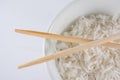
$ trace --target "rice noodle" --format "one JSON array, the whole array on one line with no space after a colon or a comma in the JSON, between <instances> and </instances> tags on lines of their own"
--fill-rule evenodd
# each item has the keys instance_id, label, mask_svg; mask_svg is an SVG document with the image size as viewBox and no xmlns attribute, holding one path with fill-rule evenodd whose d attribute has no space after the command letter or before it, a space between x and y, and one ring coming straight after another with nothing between
<instances>
[{"instance_id":1,"label":"rice noodle","mask_svg":"<svg viewBox=\"0 0 120 80\"><path fill-rule=\"evenodd\" d=\"M110 48L111 47L97 46L99 47L94 47L89 49L78 52L78 54L71 55L67 57L61 58L57 60L56 59L56 64L61 77L64 79L62 80L119 80L120 78L120 49ZM91 14L87 16L80 16L74 23L69 26L68 27L62 34L63 35L78 37L88 39L95 40L104 38L114 34L120 32L120 15L114 15L114 16L103 14ZM82 45L80 44L70 43L62 42L58 41L60 42L57 42L56 49L58 51L62 50L79 45ZM115 42L120 44L120 40L119 40Z\"/></svg>"}]
</instances>

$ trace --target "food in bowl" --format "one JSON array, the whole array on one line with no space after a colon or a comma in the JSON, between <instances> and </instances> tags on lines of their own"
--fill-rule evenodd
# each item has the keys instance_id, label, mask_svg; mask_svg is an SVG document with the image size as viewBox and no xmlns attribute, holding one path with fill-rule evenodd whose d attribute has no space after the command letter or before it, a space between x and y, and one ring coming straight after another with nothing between
<instances>
[{"instance_id":1,"label":"food in bowl","mask_svg":"<svg viewBox=\"0 0 120 80\"><path fill-rule=\"evenodd\" d=\"M63 80L119 80L120 78L120 49L113 48L102 46L97 46L99 47L95 47L78 52L78 54L75 54L62 58L56 60L56 65L60 75L61 76ZM62 35L69 36L71 36L83 38L93 40L101 39L112 35L120 32L120 16L119 14L112 16L113 15L103 14L90 14L86 16L81 16L70 25L69 25L67 29L62 32ZM81 45L82 44L71 43L58 41L56 45L56 50L59 51L72 47L79 45ZM120 43L120 40L119 40L114 43Z\"/></svg>"}]
</instances>

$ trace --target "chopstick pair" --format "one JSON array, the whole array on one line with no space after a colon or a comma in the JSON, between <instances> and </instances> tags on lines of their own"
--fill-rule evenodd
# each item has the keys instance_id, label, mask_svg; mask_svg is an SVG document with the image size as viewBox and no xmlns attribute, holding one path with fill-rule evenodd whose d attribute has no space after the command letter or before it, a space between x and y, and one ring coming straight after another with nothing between
<instances>
[{"instance_id":1,"label":"chopstick pair","mask_svg":"<svg viewBox=\"0 0 120 80\"><path fill-rule=\"evenodd\" d=\"M54 59L56 59L62 57L67 56L71 54L75 54L75 53L80 51L86 49L97 46L101 45L106 46L117 48L120 48L120 44L110 43L110 42L115 40L120 39L120 34L117 34L110 37L99 40L96 40L94 41L80 38L68 37L58 35L54 34L39 32L27 30L23 30L15 29L15 32L26 34L30 35L43 37L48 38L59 40L69 42L74 42L84 44L84 45L71 48L61 51L58 52L54 54L48 55L42 58L37 59L27 63L23 64L19 66L18 67L18 68L22 68L30 66L41 63Z\"/></svg>"}]
</instances>

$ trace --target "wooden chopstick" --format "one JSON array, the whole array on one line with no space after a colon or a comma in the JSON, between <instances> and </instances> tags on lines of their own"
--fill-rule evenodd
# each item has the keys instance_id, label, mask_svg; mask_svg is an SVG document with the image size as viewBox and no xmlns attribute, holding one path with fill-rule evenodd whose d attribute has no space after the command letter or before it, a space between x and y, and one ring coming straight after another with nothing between
<instances>
[{"instance_id":1,"label":"wooden chopstick","mask_svg":"<svg viewBox=\"0 0 120 80\"><path fill-rule=\"evenodd\" d=\"M115 34L117 35L114 35L110 37L99 40L92 41L81 46L79 46L71 48L61 51L58 52L54 54L48 55L42 58L37 59L27 63L23 64L19 66L18 67L18 68L22 68L30 66L41 63L46 62L50 60L51 60L63 57L67 56L71 54L75 54L80 51L83 50L93 47L98 46L105 43L119 39L120 39L120 34Z\"/></svg>"},{"instance_id":2,"label":"wooden chopstick","mask_svg":"<svg viewBox=\"0 0 120 80\"><path fill-rule=\"evenodd\" d=\"M15 32L29 35L41 37L48 38L52 39L59 40L67 42L72 42L77 43L84 44L88 42L93 41L91 40L80 38L75 37L65 36L54 34L42 32L33 31L29 30L25 30L15 29ZM109 42L105 44L102 45L109 47L118 48L120 48L120 44L118 44Z\"/></svg>"}]
</instances>

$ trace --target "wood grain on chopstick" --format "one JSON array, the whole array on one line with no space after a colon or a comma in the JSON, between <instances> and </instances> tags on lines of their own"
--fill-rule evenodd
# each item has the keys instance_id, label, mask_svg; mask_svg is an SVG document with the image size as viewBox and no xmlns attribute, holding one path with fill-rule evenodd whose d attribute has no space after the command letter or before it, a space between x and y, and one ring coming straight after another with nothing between
<instances>
[{"instance_id":1,"label":"wood grain on chopstick","mask_svg":"<svg viewBox=\"0 0 120 80\"><path fill-rule=\"evenodd\" d=\"M30 66L41 63L46 62L50 60L51 60L63 57L67 56L71 54L74 54L82 50L97 46L99 46L99 45L107 43L115 40L120 39L120 34L115 34L117 35L114 35L110 37L99 40L92 41L81 46L79 46L71 48L61 51L58 52L54 54L54 53L50 55L48 55L42 58L37 59L27 63L21 65L17 68L22 68Z\"/></svg>"},{"instance_id":2,"label":"wood grain on chopstick","mask_svg":"<svg viewBox=\"0 0 120 80\"><path fill-rule=\"evenodd\" d=\"M16 32L29 35L41 37L52 39L63 41L68 42L72 42L77 43L84 44L88 42L93 41L91 40L80 38L75 37L65 36L54 34L42 32L33 31L29 30L25 30L15 29L15 33ZM118 48L120 48L120 44L119 44L109 42L107 43L102 45L109 47Z\"/></svg>"}]
</instances>

